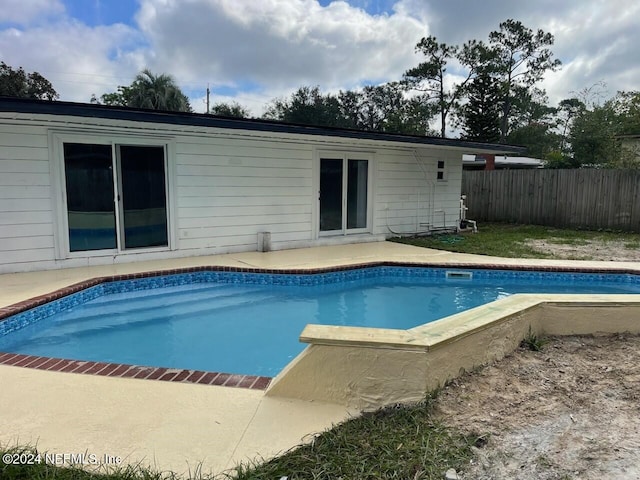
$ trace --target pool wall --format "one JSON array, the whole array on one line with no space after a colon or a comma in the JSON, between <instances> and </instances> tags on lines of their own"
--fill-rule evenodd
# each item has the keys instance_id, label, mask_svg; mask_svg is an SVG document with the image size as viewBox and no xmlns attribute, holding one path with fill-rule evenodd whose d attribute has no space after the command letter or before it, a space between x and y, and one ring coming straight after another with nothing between
<instances>
[{"instance_id":1,"label":"pool wall","mask_svg":"<svg viewBox=\"0 0 640 480\"><path fill-rule=\"evenodd\" d=\"M408 330L390 330L308 325L299 339L310 345L272 381L265 394L269 395L337 403L364 410L370 410L389 404L420 400L430 391L467 371L501 358L515 350L530 330L537 335L608 334L621 332L640 333L640 295L560 295L519 294L434 322Z\"/></svg>"}]
</instances>

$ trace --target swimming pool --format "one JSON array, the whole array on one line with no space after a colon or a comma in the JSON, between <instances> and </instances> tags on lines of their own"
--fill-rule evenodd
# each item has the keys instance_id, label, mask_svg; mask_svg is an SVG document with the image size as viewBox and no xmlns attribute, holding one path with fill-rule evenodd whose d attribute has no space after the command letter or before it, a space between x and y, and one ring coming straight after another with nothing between
<instances>
[{"instance_id":1,"label":"swimming pool","mask_svg":"<svg viewBox=\"0 0 640 480\"><path fill-rule=\"evenodd\" d=\"M640 276L627 274L566 273L529 271L385 266L375 266L311 274L258 273L238 271L205 271L104 282L0 321L0 351L69 359L221 372L245 375L274 376L304 349L298 338L306 323L408 329L518 293L640 293Z\"/></svg>"}]
</instances>

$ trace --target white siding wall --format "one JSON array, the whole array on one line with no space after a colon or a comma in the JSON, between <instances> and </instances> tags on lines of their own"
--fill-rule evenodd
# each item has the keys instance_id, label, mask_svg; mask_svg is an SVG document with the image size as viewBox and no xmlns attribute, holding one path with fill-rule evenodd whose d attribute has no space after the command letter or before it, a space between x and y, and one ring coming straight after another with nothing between
<instances>
[{"instance_id":1,"label":"white siding wall","mask_svg":"<svg viewBox=\"0 0 640 480\"><path fill-rule=\"evenodd\" d=\"M0 273L5 272L115 263L150 259L256 250L258 232L271 232L273 249L277 249L377 239L391 236L392 232L411 233L425 229L427 225L455 227L458 219L462 152L444 148L419 148L364 140L297 136L293 135L198 129L188 127L122 122L107 120L44 116L35 120L0 120ZM130 135L143 137L153 143L153 136L172 140L170 171L172 186L174 244L171 251L131 253L73 258L56 258L54 235L61 220L55 218L54 196L61 195L59 186L51 184L49 134L52 130L76 134L88 131L117 136ZM372 209L373 227L370 235L317 237L318 201L317 197L318 151L368 152L373 157ZM446 162L446 181L436 181L436 166L439 159Z\"/></svg>"},{"instance_id":2,"label":"white siding wall","mask_svg":"<svg viewBox=\"0 0 640 480\"><path fill-rule=\"evenodd\" d=\"M224 249L243 250L256 250L258 232L271 232L273 248L281 248L291 241L312 240L312 145L269 142L258 140L190 137L179 139L176 146L178 239L180 250Z\"/></svg>"},{"instance_id":3,"label":"white siding wall","mask_svg":"<svg viewBox=\"0 0 640 480\"><path fill-rule=\"evenodd\" d=\"M375 233L386 234L413 234L430 228L455 227L458 222L462 155L458 152L437 148L427 149L423 148L403 152L380 150L377 155L377 174L374 216L376 228ZM441 181L437 180L437 161L445 161L445 180Z\"/></svg>"},{"instance_id":4,"label":"white siding wall","mask_svg":"<svg viewBox=\"0 0 640 480\"><path fill-rule=\"evenodd\" d=\"M37 265L54 259L53 220L48 145L48 137L45 129L36 127L0 126L0 271L13 271L10 265L21 264Z\"/></svg>"}]
</instances>

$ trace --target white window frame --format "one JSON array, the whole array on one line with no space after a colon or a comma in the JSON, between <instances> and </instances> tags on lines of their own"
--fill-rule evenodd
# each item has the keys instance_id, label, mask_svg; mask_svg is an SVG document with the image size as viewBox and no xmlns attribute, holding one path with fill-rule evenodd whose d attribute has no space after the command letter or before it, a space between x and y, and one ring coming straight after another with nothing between
<instances>
[{"instance_id":1,"label":"white window frame","mask_svg":"<svg viewBox=\"0 0 640 480\"><path fill-rule=\"evenodd\" d=\"M49 140L51 155L51 168L53 204L55 224L54 231L54 240L57 259L67 259L110 256L132 255L175 250L177 243L175 223L176 214L175 196L175 142L173 138L153 136L99 133L81 134L73 132L49 131ZM111 146L112 156L112 163L115 173L120 160L117 146L148 146L163 147L164 151L165 185L165 192L167 216L167 246L125 249L123 245L121 210L121 203L115 207L116 225L116 248L112 249L77 251L70 251L64 153L64 143L73 143ZM120 194L121 175L117 174L114 177L114 197Z\"/></svg>"},{"instance_id":2,"label":"white window frame","mask_svg":"<svg viewBox=\"0 0 640 480\"><path fill-rule=\"evenodd\" d=\"M316 238L325 237L345 236L357 234L370 233L373 231L373 192L374 170L374 153L370 151L336 150L317 150L314 163L314 186L316 194L314 226L314 230L316 233ZM320 231L320 167L322 159L341 159L343 163L342 228L338 230L324 231ZM368 162L367 175L367 200L366 227L362 228L347 228L347 190L348 160L365 160Z\"/></svg>"}]
</instances>

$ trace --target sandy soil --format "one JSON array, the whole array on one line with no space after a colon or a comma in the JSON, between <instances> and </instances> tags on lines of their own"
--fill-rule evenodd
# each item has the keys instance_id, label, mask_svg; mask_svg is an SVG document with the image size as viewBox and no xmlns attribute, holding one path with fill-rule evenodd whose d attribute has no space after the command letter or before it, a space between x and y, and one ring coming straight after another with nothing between
<instances>
[{"instance_id":1,"label":"sandy soil","mask_svg":"<svg viewBox=\"0 0 640 480\"><path fill-rule=\"evenodd\" d=\"M583 260L608 261L640 261L640 248L629 248L629 242L616 241L586 240L584 245L576 245L557 243L562 241L562 238L557 241L552 238L548 240L542 240L532 239L527 241L526 244L536 250L541 252L553 254L554 258L562 259Z\"/></svg>"},{"instance_id":2,"label":"sandy soil","mask_svg":"<svg viewBox=\"0 0 640 480\"><path fill-rule=\"evenodd\" d=\"M448 424L482 437L475 448L476 458L459 477L463 479L487 480L492 479L640 479L640 336L618 335L593 337L555 337L538 352L520 349L504 359L460 378L444 388L436 407L437 415Z\"/></svg>"}]
</instances>

